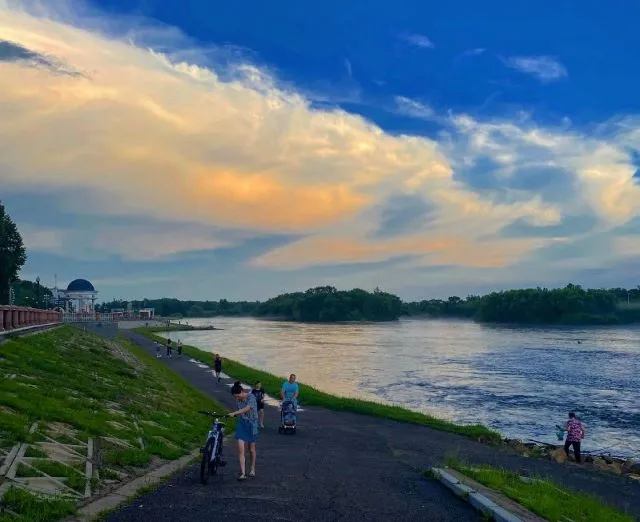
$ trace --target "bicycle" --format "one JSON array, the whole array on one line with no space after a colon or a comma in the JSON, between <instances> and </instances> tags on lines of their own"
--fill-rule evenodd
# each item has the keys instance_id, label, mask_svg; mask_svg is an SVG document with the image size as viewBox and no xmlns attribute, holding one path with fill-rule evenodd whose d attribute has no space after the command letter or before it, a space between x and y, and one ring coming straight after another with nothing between
<instances>
[{"instance_id":1,"label":"bicycle","mask_svg":"<svg viewBox=\"0 0 640 522\"><path fill-rule=\"evenodd\" d=\"M227 463L222 459L223 439L224 429L225 423L219 421L217 412L197 411L201 414L213 417L213 422L212 427L208 432L205 446L201 449L202 457L200 471L200 479L202 484L207 484L209 475L215 475L219 467L224 467ZM223 413L222 417L227 417Z\"/></svg>"}]
</instances>

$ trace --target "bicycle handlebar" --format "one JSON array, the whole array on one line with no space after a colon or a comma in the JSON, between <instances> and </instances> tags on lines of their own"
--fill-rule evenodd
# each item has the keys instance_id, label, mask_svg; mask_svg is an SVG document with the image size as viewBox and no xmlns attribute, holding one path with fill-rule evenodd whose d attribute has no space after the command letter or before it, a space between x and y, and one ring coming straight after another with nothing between
<instances>
[{"instance_id":1,"label":"bicycle handlebar","mask_svg":"<svg viewBox=\"0 0 640 522\"><path fill-rule=\"evenodd\" d=\"M200 414L209 416L214 417L228 417L228 414L222 413L213 412L201 410L199 410L198 413Z\"/></svg>"}]
</instances>

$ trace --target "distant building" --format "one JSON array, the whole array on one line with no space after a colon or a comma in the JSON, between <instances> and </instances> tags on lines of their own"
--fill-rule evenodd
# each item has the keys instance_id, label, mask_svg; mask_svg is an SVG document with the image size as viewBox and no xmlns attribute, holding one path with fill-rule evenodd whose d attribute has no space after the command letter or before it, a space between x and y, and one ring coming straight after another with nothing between
<instances>
[{"instance_id":1,"label":"distant building","mask_svg":"<svg viewBox=\"0 0 640 522\"><path fill-rule=\"evenodd\" d=\"M98 293L90 282L84 279L74 279L67 287L65 291L57 288L52 289L53 298L56 308L61 308L64 312L87 313L93 313L95 308L95 303Z\"/></svg>"}]
</instances>

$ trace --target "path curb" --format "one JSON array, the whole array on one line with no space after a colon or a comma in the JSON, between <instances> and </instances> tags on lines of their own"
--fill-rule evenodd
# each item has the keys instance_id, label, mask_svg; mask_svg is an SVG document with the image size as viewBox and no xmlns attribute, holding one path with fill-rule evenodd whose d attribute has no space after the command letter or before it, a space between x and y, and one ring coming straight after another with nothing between
<instances>
[{"instance_id":1,"label":"path curb","mask_svg":"<svg viewBox=\"0 0 640 522\"><path fill-rule=\"evenodd\" d=\"M445 486L452 491L458 496L469 502L474 508L484 513L491 515L496 522L524 522L523 519L511 513L494 502L476 491L469 486L463 483L455 477L443 469L434 467L431 470L434 476Z\"/></svg>"},{"instance_id":2,"label":"path curb","mask_svg":"<svg viewBox=\"0 0 640 522\"><path fill-rule=\"evenodd\" d=\"M169 462L142 476L137 478L102 497L91 502L85 505L78 510L78 516L73 520L84 522L88 522L95 519L101 513L115 509L134 498L138 495L138 491L142 488L155 485L160 483L165 479L184 468L190 465L195 459L201 455L200 450L196 450L177 460Z\"/></svg>"},{"instance_id":3,"label":"path curb","mask_svg":"<svg viewBox=\"0 0 640 522\"><path fill-rule=\"evenodd\" d=\"M172 475L184 469L201 458L201 450L197 449L177 460L169 462L155 469L144 475L124 484L117 489L79 508L77 517L72 519L75 522L90 522L102 513L117 509L126 503L140 496L139 489L160 484ZM223 439L227 444L233 437L233 433L227 433Z\"/></svg>"}]
</instances>

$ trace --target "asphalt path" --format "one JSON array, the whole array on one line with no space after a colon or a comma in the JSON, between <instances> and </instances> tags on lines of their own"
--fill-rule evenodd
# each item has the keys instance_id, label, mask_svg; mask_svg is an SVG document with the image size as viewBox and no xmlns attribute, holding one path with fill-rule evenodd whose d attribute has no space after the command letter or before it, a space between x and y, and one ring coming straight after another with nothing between
<instances>
[{"instance_id":1,"label":"asphalt path","mask_svg":"<svg viewBox=\"0 0 640 522\"><path fill-rule=\"evenodd\" d=\"M432 466L441 465L449 455L474 463L486 463L518 471L524 475L550 476L558 483L577 491L590 492L640 519L640 485L637 481L572 465L525 457L461 437L420 426L345 412L330 411L322 408L305 408L298 416L297 435L278 434L279 413L276 407L266 405L265 429L259 435L256 478L240 482L235 479L239 470L234 441L227 445L225 453L228 464L220 476L212 478L206 486L199 484L199 465L190 466L154 491L141 496L130 505L109 516L106 520L115 522L152 521L234 520L258 517L268 520L348 521L409 520L450 521L482 520L479 514L470 506L453 495L438 482L427 479L422 472ZM174 348L174 357L160 359L193 385L229 408L235 408L235 401L230 393L231 379L216 383L209 369L185 356L177 357ZM132 331L120 332L155 355L155 346L151 341ZM115 331L99 327L96 332L110 337Z\"/></svg>"}]
</instances>

